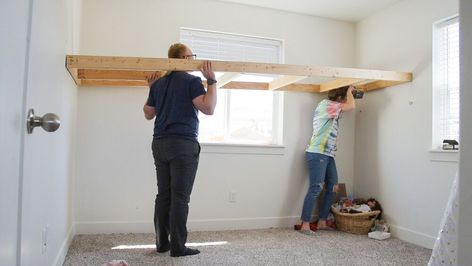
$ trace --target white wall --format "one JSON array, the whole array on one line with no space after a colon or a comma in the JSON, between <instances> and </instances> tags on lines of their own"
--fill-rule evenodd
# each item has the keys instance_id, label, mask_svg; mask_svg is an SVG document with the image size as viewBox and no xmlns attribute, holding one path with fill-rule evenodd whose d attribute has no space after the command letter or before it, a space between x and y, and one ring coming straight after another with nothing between
<instances>
[{"instance_id":1,"label":"white wall","mask_svg":"<svg viewBox=\"0 0 472 266\"><path fill-rule=\"evenodd\" d=\"M472 77L470 74L472 70L472 19L470 15L472 12L472 2L468 0L460 0L460 7L461 61L461 133L461 142L459 178L459 210L458 233L458 265L468 265L472 260L472 254L469 249L472 245L472 206L470 203L472 199L472 193L470 188L472 187L472 166L470 163L472 160L472 125L472 120L467 117L472 113Z\"/></svg>"},{"instance_id":2,"label":"white wall","mask_svg":"<svg viewBox=\"0 0 472 266\"><path fill-rule=\"evenodd\" d=\"M80 54L156 57L165 57L170 44L179 41L179 27L187 27L283 39L285 46L285 63L342 66L354 66L354 25L350 23L222 2L202 0L197 1L105 0L98 1L88 0L84 2ZM155 174L151 152L152 122L145 121L141 110L149 90L144 88L80 88L78 104L78 139L76 197L76 211L77 233L106 232L151 232L154 200L156 189ZM298 222L303 198L307 188L307 171L304 159L304 150L312 131L312 113L321 96L307 93L286 93L284 97L284 147L275 151L283 154L264 154L270 151L265 149L217 147L217 153L209 153L211 147L204 146L190 204L189 225L190 230L207 230L288 226ZM354 142L354 113L344 117L341 125L340 148L337 160L341 181L347 183L348 190L352 189ZM237 203L228 203L229 190L236 191ZM233 154L237 150L244 153Z\"/></svg>"},{"instance_id":3,"label":"white wall","mask_svg":"<svg viewBox=\"0 0 472 266\"><path fill-rule=\"evenodd\" d=\"M413 82L402 85L368 93L360 106L356 118L355 173L354 192L360 196L374 196L382 203L388 222L392 224L393 234L400 238L423 246L431 248L437 235L452 183L458 167L457 162L432 161L437 157L435 153L430 153L432 138L432 23L458 13L458 1L442 0L411 0L400 2L358 23L356 28L357 66L362 68L387 69L413 72ZM446 160L457 159L456 154L446 158Z\"/></svg>"}]
</instances>

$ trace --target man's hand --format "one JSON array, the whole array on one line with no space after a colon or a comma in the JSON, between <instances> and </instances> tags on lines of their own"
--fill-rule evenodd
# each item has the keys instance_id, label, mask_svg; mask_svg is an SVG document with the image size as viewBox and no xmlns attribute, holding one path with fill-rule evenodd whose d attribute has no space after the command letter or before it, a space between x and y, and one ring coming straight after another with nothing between
<instances>
[{"instance_id":1,"label":"man's hand","mask_svg":"<svg viewBox=\"0 0 472 266\"><path fill-rule=\"evenodd\" d=\"M159 71L157 71L155 72L150 75L146 76L146 79L148 83L148 86L151 87L154 82L158 80L158 79L162 77L162 73Z\"/></svg>"},{"instance_id":2,"label":"man's hand","mask_svg":"<svg viewBox=\"0 0 472 266\"><path fill-rule=\"evenodd\" d=\"M204 62L200 68L200 70L203 75L207 80L210 79L215 79L215 74L213 70L212 69L212 65L210 61L204 61Z\"/></svg>"},{"instance_id":3,"label":"man's hand","mask_svg":"<svg viewBox=\"0 0 472 266\"><path fill-rule=\"evenodd\" d=\"M217 87L215 83L211 84L213 85L208 85L206 93L195 98L192 101L195 107L200 111L208 115L213 115L214 111L217 101L217 92L216 94ZM215 74L212 68L211 61L205 61L200 68L200 70L204 76L207 80L211 79L215 79Z\"/></svg>"}]
</instances>

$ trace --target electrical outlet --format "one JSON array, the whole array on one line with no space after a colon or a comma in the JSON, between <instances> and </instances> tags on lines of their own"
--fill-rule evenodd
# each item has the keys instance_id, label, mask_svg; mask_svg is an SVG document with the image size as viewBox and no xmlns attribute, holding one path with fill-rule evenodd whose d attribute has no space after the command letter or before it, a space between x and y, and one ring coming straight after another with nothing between
<instances>
[{"instance_id":1,"label":"electrical outlet","mask_svg":"<svg viewBox=\"0 0 472 266\"><path fill-rule=\"evenodd\" d=\"M236 192L234 191L230 191L229 194L229 202L234 203L236 202Z\"/></svg>"},{"instance_id":2,"label":"electrical outlet","mask_svg":"<svg viewBox=\"0 0 472 266\"><path fill-rule=\"evenodd\" d=\"M42 254L46 253L47 249L48 242L49 226L50 225L47 225L43 228L42 233L42 243L41 252Z\"/></svg>"}]
</instances>

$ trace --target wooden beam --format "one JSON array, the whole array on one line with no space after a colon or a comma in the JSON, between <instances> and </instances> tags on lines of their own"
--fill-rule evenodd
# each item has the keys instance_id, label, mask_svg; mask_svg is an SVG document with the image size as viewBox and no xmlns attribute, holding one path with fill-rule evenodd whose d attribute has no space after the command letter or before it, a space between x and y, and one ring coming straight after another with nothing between
<instances>
[{"instance_id":1,"label":"wooden beam","mask_svg":"<svg viewBox=\"0 0 472 266\"><path fill-rule=\"evenodd\" d=\"M78 76L78 70L76 69L72 69L74 68L70 69L68 67L68 71L76 84L77 85L82 85L81 81Z\"/></svg>"},{"instance_id":2,"label":"wooden beam","mask_svg":"<svg viewBox=\"0 0 472 266\"><path fill-rule=\"evenodd\" d=\"M285 76L281 76L278 78L269 83L269 90L275 90L281 87L294 83L303 79L308 78L305 76L291 76L283 75Z\"/></svg>"},{"instance_id":3,"label":"wooden beam","mask_svg":"<svg viewBox=\"0 0 472 266\"><path fill-rule=\"evenodd\" d=\"M358 89L364 90L365 91L369 91L383 88L393 86L404 83L405 82L395 81L374 81L372 82L371 82L357 86L355 87Z\"/></svg>"},{"instance_id":4,"label":"wooden beam","mask_svg":"<svg viewBox=\"0 0 472 266\"><path fill-rule=\"evenodd\" d=\"M221 87L225 89L239 89L258 90L268 90L268 83L256 82L237 82L233 81Z\"/></svg>"},{"instance_id":5,"label":"wooden beam","mask_svg":"<svg viewBox=\"0 0 472 266\"><path fill-rule=\"evenodd\" d=\"M156 72L157 71L141 71L119 70L107 70L85 69L78 69L78 77L81 79L103 79L107 80L107 79L130 80L146 80L146 77Z\"/></svg>"},{"instance_id":6,"label":"wooden beam","mask_svg":"<svg viewBox=\"0 0 472 266\"><path fill-rule=\"evenodd\" d=\"M149 87L147 81L129 80L102 80L104 79L99 80L89 79L85 79L87 80L82 80L81 85L84 86L106 87Z\"/></svg>"},{"instance_id":7,"label":"wooden beam","mask_svg":"<svg viewBox=\"0 0 472 266\"><path fill-rule=\"evenodd\" d=\"M362 79L346 78L339 78L341 79L337 79L323 83L320 86L320 92L325 92L334 89L346 86L352 85L358 82L362 81Z\"/></svg>"},{"instance_id":8,"label":"wooden beam","mask_svg":"<svg viewBox=\"0 0 472 266\"><path fill-rule=\"evenodd\" d=\"M272 64L245 62L221 61L211 61L214 72L258 73L286 75L345 78L350 78L380 80L399 81L407 82L411 81L412 77L411 73L390 71L347 68L335 67L312 66L279 64ZM198 71L204 61L200 60L171 59L163 58L120 57L108 56L95 56L67 55L66 60L67 68L88 69L117 70L140 70L145 71L168 70L193 71Z\"/></svg>"},{"instance_id":9,"label":"wooden beam","mask_svg":"<svg viewBox=\"0 0 472 266\"><path fill-rule=\"evenodd\" d=\"M320 92L320 87L319 85L309 84L291 84L287 85L278 89L277 91L284 91L303 92L310 92L315 93Z\"/></svg>"},{"instance_id":10,"label":"wooden beam","mask_svg":"<svg viewBox=\"0 0 472 266\"><path fill-rule=\"evenodd\" d=\"M238 89L259 90L269 90L269 83L255 82L234 82L234 81L229 83L222 87L224 89ZM277 91L282 91L305 92L313 92L311 93L319 92L320 88L319 85L305 84L289 84L278 89Z\"/></svg>"},{"instance_id":11,"label":"wooden beam","mask_svg":"<svg viewBox=\"0 0 472 266\"><path fill-rule=\"evenodd\" d=\"M242 75L238 73L224 73L222 76L217 79L217 88L222 87L227 84L231 82L233 80Z\"/></svg>"}]
</instances>

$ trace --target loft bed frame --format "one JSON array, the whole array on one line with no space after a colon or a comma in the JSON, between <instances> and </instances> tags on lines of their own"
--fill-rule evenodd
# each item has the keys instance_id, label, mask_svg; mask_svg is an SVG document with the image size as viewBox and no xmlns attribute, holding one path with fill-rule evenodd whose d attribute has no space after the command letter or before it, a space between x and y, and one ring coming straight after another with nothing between
<instances>
[{"instance_id":1,"label":"loft bed frame","mask_svg":"<svg viewBox=\"0 0 472 266\"><path fill-rule=\"evenodd\" d=\"M350 68L279 64L226 61L211 61L214 72L224 72L217 79L218 88L281 91L310 92L318 93L324 92L341 87L351 85L366 92L412 81L412 73L404 72ZM77 85L81 86L108 87L112 86L127 87L148 87L146 77L157 71L198 71L204 60L194 60L159 58L100 56L66 55L66 67ZM237 80L242 74L263 75L269 75L275 79L269 82L255 82ZM205 87L207 82L203 81Z\"/></svg>"}]
</instances>

